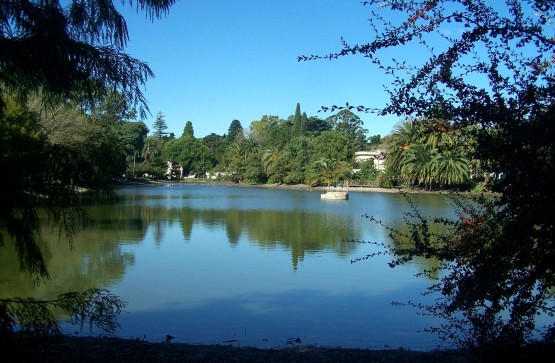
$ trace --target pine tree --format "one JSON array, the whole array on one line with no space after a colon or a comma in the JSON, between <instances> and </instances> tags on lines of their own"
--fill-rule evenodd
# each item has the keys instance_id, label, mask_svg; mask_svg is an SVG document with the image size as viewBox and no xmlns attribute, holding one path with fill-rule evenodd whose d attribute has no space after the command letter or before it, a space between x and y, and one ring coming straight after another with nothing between
<instances>
[{"instance_id":1,"label":"pine tree","mask_svg":"<svg viewBox=\"0 0 555 363\"><path fill-rule=\"evenodd\" d=\"M301 121L301 112L300 105L301 104L297 103L295 112L294 121L295 125L300 125Z\"/></svg>"},{"instance_id":2,"label":"pine tree","mask_svg":"<svg viewBox=\"0 0 555 363\"><path fill-rule=\"evenodd\" d=\"M227 138L229 142L233 142L238 133L242 132L243 128L240 122L241 121L234 119L231 123L228 130Z\"/></svg>"},{"instance_id":3,"label":"pine tree","mask_svg":"<svg viewBox=\"0 0 555 363\"><path fill-rule=\"evenodd\" d=\"M183 131L183 135L181 136L190 136L194 137L194 131L193 126L191 121L187 121L185 127Z\"/></svg>"},{"instance_id":4,"label":"pine tree","mask_svg":"<svg viewBox=\"0 0 555 363\"><path fill-rule=\"evenodd\" d=\"M155 120L153 125L154 129L154 135L159 139L163 139L166 134L168 133L164 131L168 128L163 114L162 112L158 112Z\"/></svg>"},{"instance_id":5,"label":"pine tree","mask_svg":"<svg viewBox=\"0 0 555 363\"><path fill-rule=\"evenodd\" d=\"M293 120L293 136L300 136L303 134L302 119L300 104L298 103L297 102L296 107L295 114Z\"/></svg>"}]
</instances>

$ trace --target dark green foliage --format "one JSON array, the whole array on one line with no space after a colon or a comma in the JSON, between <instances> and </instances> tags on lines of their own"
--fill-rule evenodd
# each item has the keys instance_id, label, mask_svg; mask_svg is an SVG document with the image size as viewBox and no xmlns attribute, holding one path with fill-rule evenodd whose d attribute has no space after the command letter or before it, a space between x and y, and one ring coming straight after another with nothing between
<instances>
[{"instance_id":1,"label":"dark green foliage","mask_svg":"<svg viewBox=\"0 0 555 363\"><path fill-rule=\"evenodd\" d=\"M212 134L205 136L202 140L204 145L208 147L209 150L215 161L215 164L223 163L226 146L226 137L218 135L214 133L210 133Z\"/></svg>"},{"instance_id":2,"label":"dark green foliage","mask_svg":"<svg viewBox=\"0 0 555 363\"><path fill-rule=\"evenodd\" d=\"M271 183L301 184L314 182L310 165L321 158L333 159L351 164L354 151L361 143L350 138L347 132L332 131L329 123L316 117L309 117L302 112L298 103L295 114L283 120L276 116L263 115L261 119L252 122L248 131L236 136L228 148L226 157L217 168L221 169L222 163L228 173L236 174L233 180L244 180L246 163L248 159L250 174L249 180L267 181ZM354 127L357 132L365 133L365 130Z\"/></svg>"},{"instance_id":3,"label":"dark green foliage","mask_svg":"<svg viewBox=\"0 0 555 363\"><path fill-rule=\"evenodd\" d=\"M300 125L301 121L301 110L299 102L298 104L297 102L294 117L294 124L296 125Z\"/></svg>"},{"instance_id":4,"label":"dark green foliage","mask_svg":"<svg viewBox=\"0 0 555 363\"><path fill-rule=\"evenodd\" d=\"M275 147L279 149L284 149L293 137L293 131L292 124L285 120L274 120L267 130L267 134L268 146Z\"/></svg>"},{"instance_id":5,"label":"dark green foliage","mask_svg":"<svg viewBox=\"0 0 555 363\"><path fill-rule=\"evenodd\" d=\"M0 167L11 171L0 178L0 187L9 192L0 194L0 225L2 229L0 236L0 242L13 241L18 252L21 269L28 272L35 278L48 277L41 251L35 243L40 234L39 211L43 211L53 224L61 229L60 233L71 242L73 227L86 219L79 208L78 196L75 187L86 187L101 191L116 177L121 176L126 170L125 152L118 134L114 133L114 128L110 125L91 121L91 117L80 116L79 112L69 114L75 116L72 132L68 133L63 130L50 129L48 122L49 117L42 118L35 112L11 98L4 97L6 103L4 111L0 116Z\"/></svg>"},{"instance_id":6,"label":"dark green foliage","mask_svg":"<svg viewBox=\"0 0 555 363\"><path fill-rule=\"evenodd\" d=\"M329 189L332 183L338 183L339 181L344 179L350 174L351 170L350 165L343 161L339 161L335 159L330 159L322 158L313 162L311 165L309 180L311 185L317 185L322 183L326 184Z\"/></svg>"},{"instance_id":7,"label":"dark green foliage","mask_svg":"<svg viewBox=\"0 0 555 363\"><path fill-rule=\"evenodd\" d=\"M289 167L289 171L283 181L287 184L299 184L308 183L307 174L309 167L312 153L313 153L309 138L305 137L300 137L293 140L287 145L286 152L287 157L285 161Z\"/></svg>"},{"instance_id":8,"label":"dark green foliage","mask_svg":"<svg viewBox=\"0 0 555 363\"><path fill-rule=\"evenodd\" d=\"M331 126L324 120L319 119L318 117L312 116L307 119L307 127L306 125L307 134L313 137L314 137L318 136L321 132L325 131L329 131L331 130Z\"/></svg>"},{"instance_id":9,"label":"dark green foliage","mask_svg":"<svg viewBox=\"0 0 555 363\"><path fill-rule=\"evenodd\" d=\"M540 314L547 318L555 314L553 283L553 250L545 251L545 242L538 238L539 233L526 228L521 216L499 206L499 199L479 197L470 198L454 197L450 198L457 209L458 220L451 220L440 218L430 219L420 213L405 194L412 207L412 212L405 214L406 225L401 228L389 228L373 217L366 217L387 229L393 242L391 246L382 245L394 258L390 263L391 268L420 256L433 257L441 261L439 265L430 270L426 270L421 274L435 280L440 276L439 281L427 289L426 295L441 296L434 304L427 305L414 302L397 304L414 306L429 314L445 319L446 323L429 329L442 339L454 342L461 347L476 351L484 359L519 361L517 350L534 340L533 335L537 333L548 343L553 343L553 325L537 325L536 318ZM519 231L515 226L524 227L525 231ZM534 240L541 243L527 243Z\"/></svg>"},{"instance_id":10,"label":"dark green foliage","mask_svg":"<svg viewBox=\"0 0 555 363\"><path fill-rule=\"evenodd\" d=\"M131 57L123 52L129 37L125 20L119 13L112 1L72 1L68 2L52 1L1 1L0 6L0 81L2 93L6 90L24 95L31 91L42 90L48 99L62 97L86 102L91 106L110 89L116 89L133 105L148 109L140 86L154 75L145 63ZM173 0L141 2L141 8L146 10L152 18L165 14L174 2ZM0 106L4 98L0 94Z\"/></svg>"},{"instance_id":11,"label":"dark green foliage","mask_svg":"<svg viewBox=\"0 0 555 363\"><path fill-rule=\"evenodd\" d=\"M148 108L140 87L154 74L146 64L123 53L129 37L125 21L112 1L48 1L0 1L0 168L3 172L0 184L0 248L10 239L14 243L22 271L29 272L34 279L47 278L48 272L37 242L40 237L39 211L71 243L75 226L88 220L79 207L78 187L86 187L92 191L106 190L112 179L125 173L126 155L142 149L141 138L147 131L145 125L122 126L118 123L134 118L137 106L144 117ZM38 301L32 298L0 299L0 335L10 335L16 328L28 333L39 334L58 333L60 329L51 309L62 309L70 315L74 323L82 324L87 320L91 329L94 325L104 333L112 333L117 327L116 318L124 306L123 302L103 290L89 290L82 293L67 293L52 301ZM174 0L140 0L136 5L153 19L167 13ZM40 106L30 106L35 100Z\"/></svg>"},{"instance_id":12,"label":"dark green foliage","mask_svg":"<svg viewBox=\"0 0 555 363\"><path fill-rule=\"evenodd\" d=\"M145 144L145 140L149 130L142 121L136 122L122 122L120 121L114 126L116 134L122 147L125 152L128 164L135 164L140 157Z\"/></svg>"},{"instance_id":13,"label":"dark green foliage","mask_svg":"<svg viewBox=\"0 0 555 363\"><path fill-rule=\"evenodd\" d=\"M306 113L301 114L301 110L300 105L301 104L297 103L295 113L293 119L293 127L292 131L293 137L296 137L305 135L307 126L307 121L308 117L307 117Z\"/></svg>"},{"instance_id":14,"label":"dark green foliage","mask_svg":"<svg viewBox=\"0 0 555 363\"><path fill-rule=\"evenodd\" d=\"M163 159L179 163L183 168L184 176L195 174L204 176L204 172L211 170L215 164L215 159L213 154L208 147L204 145L201 139L196 139L192 136L186 135L176 139L170 140L164 145L163 152Z\"/></svg>"},{"instance_id":15,"label":"dark green foliage","mask_svg":"<svg viewBox=\"0 0 555 363\"><path fill-rule=\"evenodd\" d=\"M375 135L368 137L368 147L371 148L379 146L383 140L382 141L381 135L377 134L378 135Z\"/></svg>"},{"instance_id":16,"label":"dark green foliage","mask_svg":"<svg viewBox=\"0 0 555 363\"><path fill-rule=\"evenodd\" d=\"M185 126L183 132L182 136L189 136L194 137L194 131L193 126L191 121L187 121Z\"/></svg>"},{"instance_id":17,"label":"dark green foliage","mask_svg":"<svg viewBox=\"0 0 555 363\"><path fill-rule=\"evenodd\" d=\"M163 158L163 154L164 140L159 140L156 136L152 135L147 137L142 151L141 155L144 161L140 166L139 169L142 173L147 173L147 174L155 176L159 178L163 176L166 162Z\"/></svg>"},{"instance_id":18,"label":"dark green foliage","mask_svg":"<svg viewBox=\"0 0 555 363\"><path fill-rule=\"evenodd\" d=\"M243 132L243 128L239 120L233 120L228 128L227 139L229 143L233 142L237 136L239 134Z\"/></svg>"},{"instance_id":19,"label":"dark green foliage","mask_svg":"<svg viewBox=\"0 0 555 363\"><path fill-rule=\"evenodd\" d=\"M95 328L100 330L100 334L113 334L118 327L117 318L125 306L124 302L104 289L92 289L82 292L72 292L64 293L54 300L45 301L27 298L0 299L0 337L10 335L16 330L24 334L44 336L61 334L62 332L55 314L54 310L60 310L67 314L74 325L80 325L81 329L87 323L91 334Z\"/></svg>"},{"instance_id":20,"label":"dark green foliage","mask_svg":"<svg viewBox=\"0 0 555 363\"><path fill-rule=\"evenodd\" d=\"M227 152L229 160L229 164L228 168L231 175L232 175L231 180L237 182L242 182L254 184L257 183L262 183L266 181L266 177L261 164L259 145L257 141L251 138L247 138L242 133L237 135L234 142L228 147Z\"/></svg>"},{"instance_id":21,"label":"dark green foliage","mask_svg":"<svg viewBox=\"0 0 555 363\"><path fill-rule=\"evenodd\" d=\"M345 135L349 138L352 148L356 150L365 150L367 146L366 139L366 134L368 130L364 129L362 120L348 109L344 109L329 117L326 121L331 127L332 129Z\"/></svg>"},{"instance_id":22,"label":"dark green foliage","mask_svg":"<svg viewBox=\"0 0 555 363\"><path fill-rule=\"evenodd\" d=\"M360 167L360 171L356 174L355 175L355 179L359 180L364 183L365 182L374 182L379 174L379 171L375 168L374 163L374 161L370 159L365 161L361 163Z\"/></svg>"},{"instance_id":23,"label":"dark green foliage","mask_svg":"<svg viewBox=\"0 0 555 363\"><path fill-rule=\"evenodd\" d=\"M40 131L36 115L17 105L14 100L4 98L4 102L8 102L5 112L0 114L0 169L7 171L0 179L0 187L4 192L0 193L0 227L4 230L0 235L0 247L4 244L8 235L14 241L20 260L22 270L26 270L36 276L48 276L45 264L39 249L35 242L35 231L39 229L39 221L35 205L40 203L41 199L35 194L28 194L29 189L39 193L47 188L42 181L47 178L52 170L51 166L56 162L50 152L46 138ZM22 168L21 165L34 165L34 168Z\"/></svg>"},{"instance_id":24,"label":"dark green foliage","mask_svg":"<svg viewBox=\"0 0 555 363\"><path fill-rule=\"evenodd\" d=\"M353 145L351 145L350 140L347 135L344 134L337 131L324 131L317 137L312 140L312 147L314 151L314 156L317 160L318 158L333 159L339 161L351 161L353 154Z\"/></svg>"}]
</instances>

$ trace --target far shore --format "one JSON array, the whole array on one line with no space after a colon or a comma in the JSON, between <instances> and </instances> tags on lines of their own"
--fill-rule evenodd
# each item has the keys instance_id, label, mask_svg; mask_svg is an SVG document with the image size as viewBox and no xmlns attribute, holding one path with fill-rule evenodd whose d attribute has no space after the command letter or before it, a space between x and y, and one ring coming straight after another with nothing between
<instances>
[{"instance_id":1,"label":"far shore","mask_svg":"<svg viewBox=\"0 0 555 363\"><path fill-rule=\"evenodd\" d=\"M205 179L192 179L170 180L153 180L140 178L131 180L121 180L116 182L114 186L166 185L189 184L222 185L236 187L253 188L281 189L315 191L324 192L330 190L330 191L353 192L376 193L400 193L400 192L412 194L450 194L457 193L463 195L472 195L477 193L467 192L456 192L445 190L438 190L408 189L369 187L364 187L352 186L348 187L332 186L328 187L324 186L312 186L305 184L278 184L274 183L268 184L254 184L238 183ZM486 194L493 194L491 193L483 193Z\"/></svg>"}]
</instances>

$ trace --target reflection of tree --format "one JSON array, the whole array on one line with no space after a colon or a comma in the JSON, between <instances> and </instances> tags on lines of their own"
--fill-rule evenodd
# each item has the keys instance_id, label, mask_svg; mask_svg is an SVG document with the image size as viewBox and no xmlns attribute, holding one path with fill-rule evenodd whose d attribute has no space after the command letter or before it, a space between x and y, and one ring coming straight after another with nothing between
<instances>
[{"instance_id":1,"label":"reflection of tree","mask_svg":"<svg viewBox=\"0 0 555 363\"><path fill-rule=\"evenodd\" d=\"M233 209L232 211L224 211L222 215L223 222L224 222L229 243L233 246L237 245L241 236L243 227L246 224L243 217L244 217L241 213L234 213ZM200 212L201 217L204 212ZM235 212L240 212L236 210L235 210Z\"/></svg>"},{"instance_id":2,"label":"reflection of tree","mask_svg":"<svg viewBox=\"0 0 555 363\"><path fill-rule=\"evenodd\" d=\"M248 223L248 238L255 241L262 247L269 247L282 246L291 249L293 267L296 268L298 262L303 260L306 253L328 250L334 251L341 256L345 256L354 246L345 242L347 237L357 238L357 233L346 217L339 215L330 216L318 213L309 213L302 211L241 211L247 215L245 219Z\"/></svg>"},{"instance_id":3,"label":"reflection of tree","mask_svg":"<svg viewBox=\"0 0 555 363\"><path fill-rule=\"evenodd\" d=\"M94 204L83 207L92 221L85 230L77 228L72 249L59 240L59 230L43 227L39 244L48 266L51 279L37 285L19 270L17 255L14 249L5 246L5 250L0 256L0 274L3 278L0 282L0 297L7 297L14 296L25 297L32 296L37 299L46 300L52 299L63 293L70 291L82 291L95 288L106 288L122 279L127 268L134 264L134 255L123 250L123 245L131 243L138 243L144 239L148 224L148 209L141 206L136 206L108 203L96 200ZM62 312L56 312L56 319L63 319Z\"/></svg>"},{"instance_id":4,"label":"reflection of tree","mask_svg":"<svg viewBox=\"0 0 555 363\"><path fill-rule=\"evenodd\" d=\"M166 216L172 220L178 220L183 231L188 231L187 237L191 235L192 225L201 223L207 226L223 225L225 229L230 244L235 247L245 230L249 239L256 242L260 247L267 248L281 246L291 250L293 268L297 267L298 262L303 260L306 253L328 250L332 250L340 256L344 256L351 252L355 247L345 242L346 238L357 238L359 233L347 218L341 215L328 215L317 213L309 213L302 211L262 210L219 210L183 208L177 210L171 210ZM159 213L169 212L160 208Z\"/></svg>"},{"instance_id":5,"label":"reflection of tree","mask_svg":"<svg viewBox=\"0 0 555 363\"><path fill-rule=\"evenodd\" d=\"M84 207L92 222L85 230L78 230L75 236L73 249L69 249L66 244L58 242L58 230L43 229L40 246L50 270L51 280L37 286L25 275L20 275L15 251L7 251L0 256L0 273L3 277L0 287L3 296L32 296L42 299L50 299L62 292L109 286L122 279L128 266L134 264L134 256L122 250L124 244L142 242L149 228L154 228L154 239L163 244L164 229L173 223L179 223L185 240L190 239L194 226L201 224L207 229L224 228L231 246L235 245L244 237L263 248L281 247L290 250L293 268L309 253L325 250L330 250L343 257L356 247L345 242L345 238L358 238L358 229L342 215L311 213L301 211L217 209L169 208L150 196L129 195L114 203L99 201Z\"/></svg>"},{"instance_id":6,"label":"reflection of tree","mask_svg":"<svg viewBox=\"0 0 555 363\"><path fill-rule=\"evenodd\" d=\"M309 213L304 211L220 209L198 209L190 207L170 208L157 203L158 196L143 196L131 195L124 198L124 203L111 208L119 217L132 216L140 221L140 225L145 229L149 226L154 229L155 243L163 243L163 227L176 222L180 224L184 240L190 239L194 226L200 224L209 229L218 226L225 228L226 233L229 243L233 246L238 244L245 232L248 238L263 248L272 248L278 246L290 249L292 258L292 264L295 269L299 261L303 260L306 253L328 250L334 251L338 256L345 256L357 247L345 242L346 238L359 238L359 228L353 225L357 220L352 221L340 214L333 214ZM156 206L149 206L149 202L154 202Z\"/></svg>"},{"instance_id":7,"label":"reflection of tree","mask_svg":"<svg viewBox=\"0 0 555 363\"><path fill-rule=\"evenodd\" d=\"M183 236L185 240L189 240L191 236L193 228L194 214L194 210L187 208L185 208L179 213L179 217L178 217L182 232Z\"/></svg>"},{"instance_id":8,"label":"reflection of tree","mask_svg":"<svg viewBox=\"0 0 555 363\"><path fill-rule=\"evenodd\" d=\"M59 241L59 231L43 227L39 246L42 251L49 269L51 280L35 286L33 281L19 271L15 250L6 248L6 253L0 256L0 269L3 280L0 284L0 290L3 296L32 296L39 299L51 299L64 292L71 291L80 291L92 288L101 288L110 286L122 279L126 268L134 263L134 255L122 251L122 244L141 241L144 237L146 226L141 218L133 214L131 210L121 208L116 205L112 206L96 206L85 208L92 221L85 230L76 229L73 246L70 250L67 245Z\"/></svg>"}]
</instances>

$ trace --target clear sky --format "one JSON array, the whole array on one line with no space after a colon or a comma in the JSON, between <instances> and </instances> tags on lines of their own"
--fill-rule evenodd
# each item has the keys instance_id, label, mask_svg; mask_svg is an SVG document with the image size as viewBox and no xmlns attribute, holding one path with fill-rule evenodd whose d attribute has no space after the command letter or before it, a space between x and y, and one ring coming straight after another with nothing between
<instances>
[{"instance_id":1,"label":"clear sky","mask_svg":"<svg viewBox=\"0 0 555 363\"><path fill-rule=\"evenodd\" d=\"M167 17L152 22L144 15L129 7L122 9L130 32L130 41L126 50L130 55L146 62L155 74L155 78L148 81L145 92L152 115L144 121L151 130L157 112L163 112L169 131L180 137L187 120L192 122L196 137L203 137L213 132L222 135L226 133L232 120L238 119L245 128L263 115L276 115L284 119L294 114L297 101L308 116L329 117L331 113L317 113L321 106L342 105L347 103L369 107L382 107L388 99L383 87L389 80L368 60L360 56L352 56L332 61L297 62L297 56L315 54L323 55L341 49L341 36L353 44L368 41L371 34L368 19L371 12L358 0L182 0L172 7ZM389 133L399 118L394 116L380 117L371 113L359 113L369 136L377 134L384 136Z\"/></svg>"}]
</instances>

